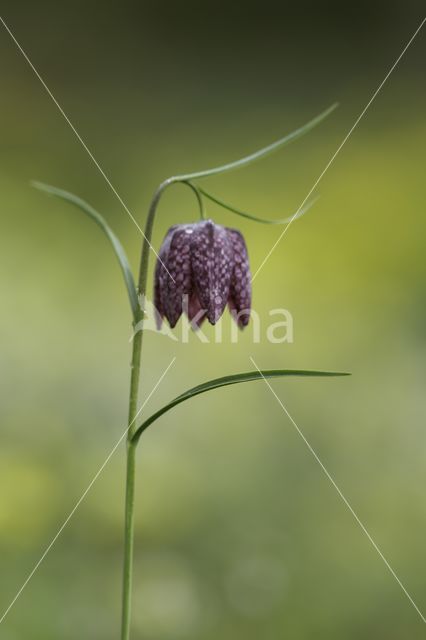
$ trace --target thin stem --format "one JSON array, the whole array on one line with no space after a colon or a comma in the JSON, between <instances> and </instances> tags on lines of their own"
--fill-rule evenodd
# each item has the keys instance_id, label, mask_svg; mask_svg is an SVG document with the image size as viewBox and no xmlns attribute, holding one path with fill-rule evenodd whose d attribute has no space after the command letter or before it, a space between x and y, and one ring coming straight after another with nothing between
<instances>
[{"instance_id":1,"label":"thin stem","mask_svg":"<svg viewBox=\"0 0 426 640\"><path fill-rule=\"evenodd\" d=\"M132 440L136 427L135 420L137 411L143 337L143 323L139 323L144 317L144 309L139 307L139 320L133 325L141 327L134 336L131 366L131 376L129 400L129 415L127 439L126 495L125 508L125 525L124 548L123 576L122 611L121 640L129 640L130 636L132 581L134 538L134 510L136 454L136 444ZM144 239L142 247L138 285L139 300L143 302L145 298L151 240L154 220L156 211L162 192L171 182L167 179L159 186L154 194L149 210L144 233Z\"/></svg>"},{"instance_id":2,"label":"thin stem","mask_svg":"<svg viewBox=\"0 0 426 640\"><path fill-rule=\"evenodd\" d=\"M144 237L141 256L138 285L138 292L140 299L144 300L146 293L146 288L150 250L153 227L156 211L162 194L165 189L173 183L179 181L175 178L169 178L161 183L155 192L149 208L147 219L144 231Z\"/></svg>"},{"instance_id":3,"label":"thin stem","mask_svg":"<svg viewBox=\"0 0 426 640\"><path fill-rule=\"evenodd\" d=\"M129 442L127 447L126 495L125 510L125 543L124 552L123 575L122 614L121 639L126 640L130 639L131 606L134 538L134 507L135 485L135 462L136 444Z\"/></svg>"},{"instance_id":4,"label":"thin stem","mask_svg":"<svg viewBox=\"0 0 426 640\"><path fill-rule=\"evenodd\" d=\"M182 184L185 184L191 188L191 189L194 193L197 199L199 206L200 213L200 217L202 220L206 220L206 213L204 203L202 197L202 190L196 185L188 181L182 181Z\"/></svg>"},{"instance_id":5,"label":"thin stem","mask_svg":"<svg viewBox=\"0 0 426 640\"><path fill-rule=\"evenodd\" d=\"M137 410L142 342L142 330L134 336L131 369L131 377L129 399L129 408L127 442L126 496L125 503L125 521L124 544L123 577L122 610L121 640L128 640L130 635L132 578L134 535L134 503L135 481L135 458L136 446L132 441L136 426L135 422Z\"/></svg>"},{"instance_id":6,"label":"thin stem","mask_svg":"<svg viewBox=\"0 0 426 640\"><path fill-rule=\"evenodd\" d=\"M130 636L133 561L134 539L134 510L136 462L135 458L137 443L132 441L137 425L135 424L137 412L143 337L143 323L139 323L144 317L144 309L138 306L138 317L135 318L134 327L141 326L140 330L134 335L131 368L131 375L129 401L127 444L126 489L125 513L124 549L123 572L122 605L121 640L129 640ZM138 290L141 302L145 300L151 239L156 210L161 196L165 188L176 180L170 179L165 181L159 186L154 194L149 210L145 228L145 232L141 255Z\"/></svg>"}]
</instances>

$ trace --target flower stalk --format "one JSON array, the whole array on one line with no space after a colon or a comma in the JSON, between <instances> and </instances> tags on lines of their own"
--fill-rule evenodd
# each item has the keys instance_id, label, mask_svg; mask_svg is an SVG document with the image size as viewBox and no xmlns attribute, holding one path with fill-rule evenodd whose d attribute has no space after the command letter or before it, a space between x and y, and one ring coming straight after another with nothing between
<instances>
[{"instance_id":1,"label":"flower stalk","mask_svg":"<svg viewBox=\"0 0 426 640\"><path fill-rule=\"evenodd\" d=\"M134 541L134 513L135 491L136 455L137 441L133 440L136 429L135 423L137 418L143 337L143 330L144 308L139 304L138 317L134 319L134 328L139 328L133 339L129 401L128 424L126 451L126 478L125 501L124 549L123 568L121 637L121 640L129 640L130 635ZM137 292L139 301L143 304L146 295L149 259L153 227L156 212L163 191L173 182L169 179L160 184L155 192L151 202L144 231L144 238L142 246Z\"/></svg>"},{"instance_id":2,"label":"flower stalk","mask_svg":"<svg viewBox=\"0 0 426 640\"><path fill-rule=\"evenodd\" d=\"M140 262L137 292L137 297L139 301L137 313L134 314L133 327L137 330L133 339L129 401L127 441L126 446L126 476L123 575L122 598L121 640L129 640L130 636L131 608L134 541L134 513L135 493L136 449L138 440L134 439L137 418L143 337L144 302L146 298L149 258L152 247L151 242L155 217L162 194L168 186L177 182L186 183L179 178L171 177L160 184L154 193L149 209L144 231ZM204 211L202 200L198 190L194 185L187 183L196 196L200 207L200 214L203 219Z\"/></svg>"},{"instance_id":3,"label":"flower stalk","mask_svg":"<svg viewBox=\"0 0 426 640\"><path fill-rule=\"evenodd\" d=\"M129 409L126 451L126 476L125 509L124 547L123 570L122 607L121 636L122 640L128 640L130 636L132 581L134 541L134 510L135 488L136 443L132 440L134 435L136 424L140 370L143 333L141 329L134 337L131 366L131 377L129 399Z\"/></svg>"}]
</instances>

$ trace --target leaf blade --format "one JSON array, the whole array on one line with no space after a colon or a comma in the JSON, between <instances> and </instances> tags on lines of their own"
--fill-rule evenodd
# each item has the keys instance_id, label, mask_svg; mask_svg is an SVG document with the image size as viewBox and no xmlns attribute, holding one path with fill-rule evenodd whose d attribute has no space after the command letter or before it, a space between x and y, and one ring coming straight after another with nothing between
<instances>
[{"instance_id":1,"label":"leaf blade","mask_svg":"<svg viewBox=\"0 0 426 640\"><path fill-rule=\"evenodd\" d=\"M100 214L89 204L79 197L65 190L37 181L32 181L31 184L37 189L71 204L78 208L82 211L96 223L106 235L112 246L117 258L122 271L126 286L133 315L136 320L139 316L139 305L136 286L128 259L124 249L118 238L109 226L101 214Z\"/></svg>"},{"instance_id":2,"label":"leaf blade","mask_svg":"<svg viewBox=\"0 0 426 640\"><path fill-rule=\"evenodd\" d=\"M217 167L188 174L181 175L172 177L174 181L186 181L211 176L241 168L264 157L304 135L316 126L337 108L338 103L335 103L308 122L306 124L267 146L237 160Z\"/></svg>"},{"instance_id":3,"label":"leaf blade","mask_svg":"<svg viewBox=\"0 0 426 640\"><path fill-rule=\"evenodd\" d=\"M215 389L240 383L258 380L265 378L272 378L296 376L299 377L338 377L351 375L349 373L341 372L306 370L278 369L280 370L254 370L249 372L230 375L210 380L190 389L177 397L162 407L139 426L132 438L132 442L137 443L142 433L154 422L164 414L183 402L196 396Z\"/></svg>"},{"instance_id":4,"label":"leaf blade","mask_svg":"<svg viewBox=\"0 0 426 640\"><path fill-rule=\"evenodd\" d=\"M268 219L262 218L241 210L233 205L227 203L221 199L207 191L198 185L199 192L207 198L219 206L220 206L235 214L250 220L264 224L273 225L277 225L288 224L302 217L313 205L318 199L318 197L314 198L308 202L305 206L301 208L292 215L285 218L273 219Z\"/></svg>"}]
</instances>

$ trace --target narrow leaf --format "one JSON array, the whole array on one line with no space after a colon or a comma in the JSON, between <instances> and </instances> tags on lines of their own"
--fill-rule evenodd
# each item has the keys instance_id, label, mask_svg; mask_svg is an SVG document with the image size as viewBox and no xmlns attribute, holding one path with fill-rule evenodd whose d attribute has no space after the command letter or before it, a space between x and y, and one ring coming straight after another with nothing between
<instances>
[{"instance_id":1,"label":"narrow leaf","mask_svg":"<svg viewBox=\"0 0 426 640\"><path fill-rule=\"evenodd\" d=\"M285 218L273 219L269 219L261 218L252 214L250 214L241 210L206 191L198 185L199 192L214 203L228 210L233 213L250 220L264 224L277 225L287 224L296 220L306 213L312 206L318 198L315 198L310 201L303 207L294 214Z\"/></svg>"},{"instance_id":2,"label":"narrow leaf","mask_svg":"<svg viewBox=\"0 0 426 640\"><path fill-rule=\"evenodd\" d=\"M36 188L48 194L59 198L77 207L92 219L101 229L105 233L113 248L122 270L134 318L136 322L140 315L138 299L136 287L128 259L124 249L120 242L105 220L93 207L77 196L64 190L40 182L34 181L31 184Z\"/></svg>"},{"instance_id":3,"label":"narrow leaf","mask_svg":"<svg viewBox=\"0 0 426 640\"><path fill-rule=\"evenodd\" d=\"M253 371L226 376L214 379L194 387L177 397L161 408L146 420L135 432L132 439L133 442L137 442L144 430L164 414L179 404L189 399L198 395L218 388L235 384L267 378L272 378L296 376L301 377L327 377L346 376L350 373L321 371L283 369L285 370L273 370Z\"/></svg>"},{"instance_id":4,"label":"narrow leaf","mask_svg":"<svg viewBox=\"0 0 426 640\"><path fill-rule=\"evenodd\" d=\"M174 177L172 181L185 181L209 176L226 172L240 168L258 160L264 157L297 139L307 133L321 122L337 108L338 104L335 103L303 126L269 145L251 154L236 161L229 163L210 169Z\"/></svg>"}]
</instances>

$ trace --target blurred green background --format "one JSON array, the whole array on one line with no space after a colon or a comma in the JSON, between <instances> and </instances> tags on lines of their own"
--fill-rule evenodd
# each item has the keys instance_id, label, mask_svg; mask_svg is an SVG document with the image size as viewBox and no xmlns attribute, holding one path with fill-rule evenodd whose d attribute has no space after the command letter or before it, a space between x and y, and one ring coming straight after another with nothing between
<instances>
[{"instance_id":1,"label":"blurred green background","mask_svg":"<svg viewBox=\"0 0 426 640\"><path fill-rule=\"evenodd\" d=\"M211 377L251 369L250 354L262 368L285 367L343 369L354 373L347 379L274 381L274 388L420 608L426 610L425 551L425 377L426 373L425 212L425 34L421 32L320 184L320 199L310 213L293 225L254 282L254 305L266 323L269 309L285 306L294 317L294 344L253 344L249 329L234 343L202 345L195 335L186 346L153 333L146 334L142 396L146 397L174 355L177 361L145 409L145 415L185 389ZM341 108L307 137L255 166L203 182L211 191L257 214L275 218L294 212L423 18L421 2L300 3L128 2L14 3L4 0L3 17L141 225L155 186L168 175L201 169L238 158L298 127L337 99ZM424 624L264 383L253 383L199 397L164 417L142 439L138 457L137 512L133 637L154 640L190 639L207 640L386 638L390 640L424 637ZM4 29L0 32L1 280L0 614L6 608L125 428L130 356L130 320L126 296L113 254L96 227L68 206L52 200L28 186L33 178L76 192L102 211L126 247L136 270L142 238ZM0 636L9 640L118 638L121 581L124 451L121 446L0 627ZM255 272L281 229L256 225L209 205L209 214L218 222L238 226L245 234ZM193 195L177 185L164 196L153 236L157 249L169 225L197 219Z\"/></svg>"}]
</instances>

